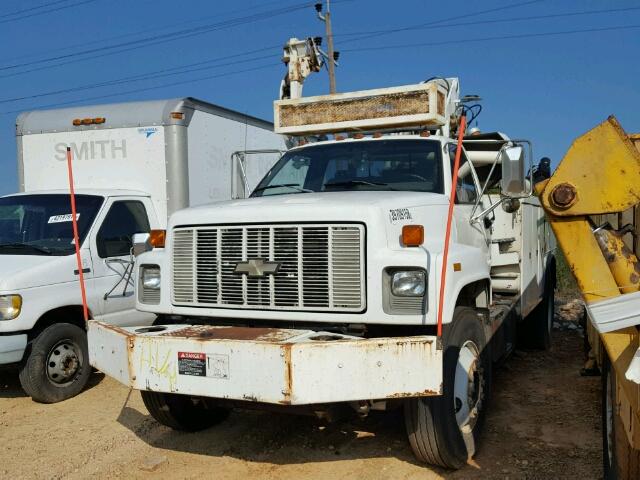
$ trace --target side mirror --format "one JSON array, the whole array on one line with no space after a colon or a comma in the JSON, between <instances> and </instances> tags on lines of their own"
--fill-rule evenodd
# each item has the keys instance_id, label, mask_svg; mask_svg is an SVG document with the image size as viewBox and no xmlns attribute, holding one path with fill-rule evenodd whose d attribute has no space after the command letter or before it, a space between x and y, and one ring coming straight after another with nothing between
<instances>
[{"instance_id":1,"label":"side mirror","mask_svg":"<svg viewBox=\"0 0 640 480\"><path fill-rule=\"evenodd\" d=\"M136 257L143 253L147 252L152 250L152 246L150 240L150 233L135 233L132 238L133 247L132 248L134 257Z\"/></svg>"},{"instance_id":2,"label":"side mirror","mask_svg":"<svg viewBox=\"0 0 640 480\"><path fill-rule=\"evenodd\" d=\"M524 148L520 146L513 146L501 150L500 155L500 161L502 170L501 189L504 196L515 198L527 196L528 192L527 185L527 181L525 175L525 155Z\"/></svg>"}]
</instances>

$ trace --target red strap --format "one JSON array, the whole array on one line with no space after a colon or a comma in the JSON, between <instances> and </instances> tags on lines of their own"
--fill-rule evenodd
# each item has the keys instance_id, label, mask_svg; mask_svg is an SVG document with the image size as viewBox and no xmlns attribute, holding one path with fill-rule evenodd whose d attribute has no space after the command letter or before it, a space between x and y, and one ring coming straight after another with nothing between
<instances>
[{"instance_id":1,"label":"red strap","mask_svg":"<svg viewBox=\"0 0 640 480\"><path fill-rule=\"evenodd\" d=\"M80 248L77 220L75 197L72 163L72 157L71 150L68 146L67 151L67 161L69 182L73 232L80 285L83 307L83 311L85 322L87 322L89 318L88 313L88 307L87 303L83 269Z\"/></svg>"},{"instance_id":2,"label":"red strap","mask_svg":"<svg viewBox=\"0 0 640 480\"><path fill-rule=\"evenodd\" d=\"M456 190L462 147L462 142L466 126L466 117L463 113L460 120L460 124L458 134L458 139L453 171L451 192L450 196L445 237L442 265L441 276L437 323L437 336L442 338L442 327L445 289L449 247L452 223L454 207L456 196Z\"/></svg>"}]
</instances>

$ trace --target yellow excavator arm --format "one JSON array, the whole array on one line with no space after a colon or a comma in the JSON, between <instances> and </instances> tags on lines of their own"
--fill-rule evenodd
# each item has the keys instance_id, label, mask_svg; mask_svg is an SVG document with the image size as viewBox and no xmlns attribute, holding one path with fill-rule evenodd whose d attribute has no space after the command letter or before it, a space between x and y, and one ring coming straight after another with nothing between
<instances>
[{"instance_id":1,"label":"yellow excavator arm","mask_svg":"<svg viewBox=\"0 0 640 480\"><path fill-rule=\"evenodd\" d=\"M605 354L616 376L617 404L616 412L622 421L631 447L640 450L640 385L628 379L626 375L639 346L638 326L634 325L612 331L599 323L594 312L599 311L598 305L624 303L626 312L635 311L640 319L640 296L633 293L640 290L640 264L634 251L635 241L625 243L624 238L636 238L640 226L636 221L636 207L640 201L640 135L627 135L614 117L610 118L575 140L551 177L535 186L556 237L586 303L591 320L588 330L590 342L601 364ZM632 209L632 224L623 229L618 221L617 229L602 222L607 216L617 218Z\"/></svg>"}]
</instances>

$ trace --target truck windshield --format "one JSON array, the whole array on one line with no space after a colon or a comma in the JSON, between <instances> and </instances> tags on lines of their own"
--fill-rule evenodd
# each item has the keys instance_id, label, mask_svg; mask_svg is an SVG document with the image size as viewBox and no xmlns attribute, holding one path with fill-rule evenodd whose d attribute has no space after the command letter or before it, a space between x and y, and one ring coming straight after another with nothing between
<instances>
[{"instance_id":1,"label":"truck windshield","mask_svg":"<svg viewBox=\"0 0 640 480\"><path fill-rule=\"evenodd\" d=\"M40 194L38 195L22 195L0 198L0 255L71 255L75 250L73 239L72 218L69 196L62 194ZM76 205L79 235L81 243L88 231L103 201L102 197L90 195L76 195Z\"/></svg>"},{"instance_id":2,"label":"truck windshield","mask_svg":"<svg viewBox=\"0 0 640 480\"><path fill-rule=\"evenodd\" d=\"M389 140L362 140L313 146L289 152L282 157L254 190L252 197L295 193L364 190L377 190L411 191L444 193L440 142L432 140L398 139Z\"/></svg>"}]
</instances>

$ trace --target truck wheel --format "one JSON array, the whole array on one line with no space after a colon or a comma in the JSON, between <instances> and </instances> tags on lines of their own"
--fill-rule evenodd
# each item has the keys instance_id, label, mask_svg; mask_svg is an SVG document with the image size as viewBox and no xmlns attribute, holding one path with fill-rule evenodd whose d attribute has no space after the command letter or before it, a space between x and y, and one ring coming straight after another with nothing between
<instances>
[{"instance_id":1,"label":"truck wheel","mask_svg":"<svg viewBox=\"0 0 640 480\"><path fill-rule=\"evenodd\" d=\"M616 379L608 358L604 358L602 376L602 410L603 454L604 476L605 480L630 479L640 479L640 450L633 449L628 441L621 418L618 413L616 394Z\"/></svg>"},{"instance_id":2,"label":"truck wheel","mask_svg":"<svg viewBox=\"0 0 640 480\"><path fill-rule=\"evenodd\" d=\"M417 459L423 462L448 468L457 469L463 467L476 452L490 394L491 378L491 357L482 325L477 313L470 307L457 307L454 313L452 324L445 332L444 341L443 395L430 397L412 398L405 403L405 423L410 445Z\"/></svg>"},{"instance_id":3,"label":"truck wheel","mask_svg":"<svg viewBox=\"0 0 640 480\"><path fill-rule=\"evenodd\" d=\"M34 401L44 403L55 403L73 397L82 391L88 381L91 372L91 368L88 362L88 352L86 332L78 326L66 323L59 323L47 327L30 342L30 352L20 370L19 377L23 389Z\"/></svg>"},{"instance_id":4,"label":"truck wheel","mask_svg":"<svg viewBox=\"0 0 640 480\"><path fill-rule=\"evenodd\" d=\"M523 322L521 326L521 330L519 334L521 344L526 348L541 350L549 350L551 346L551 334L554 317L555 301L555 291L553 281L547 280L545 287L545 291L542 300Z\"/></svg>"},{"instance_id":5,"label":"truck wheel","mask_svg":"<svg viewBox=\"0 0 640 480\"><path fill-rule=\"evenodd\" d=\"M229 414L230 410L212 405L211 401L205 398L178 394L147 391L141 391L142 399L150 414L160 423L175 430L193 432L203 430L215 425L225 420Z\"/></svg>"}]
</instances>

